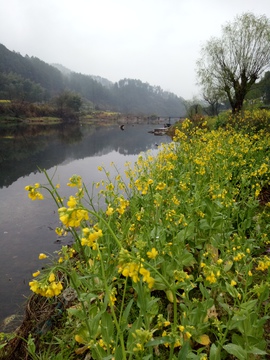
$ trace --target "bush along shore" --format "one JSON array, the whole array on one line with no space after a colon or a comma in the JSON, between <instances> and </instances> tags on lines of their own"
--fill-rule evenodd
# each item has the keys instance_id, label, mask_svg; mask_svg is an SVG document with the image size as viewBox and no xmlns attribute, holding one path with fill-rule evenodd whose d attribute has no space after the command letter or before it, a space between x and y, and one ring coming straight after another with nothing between
<instances>
[{"instance_id":1,"label":"bush along shore","mask_svg":"<svg viewBox=\"0 0 270 360\"><path fill-rule=\"evenodd\" d=\"M194 123L187 119L176 126L173 140L170 144L162 145L155 157L149 152L139 156L134 167L126 164L126 179L110 176L108 169L99 168L104 174L105 181L92 185L100 188L99 197L100 203L105 201L105 207L95 208L90 194L79 174L69 178L70 198L63 199L58 185L44 172L44 184L35 184L25 187L31 200L43 200L45 192L49 192L55 201L62 226L56 229L58 235L72 234L74 241L72 246L64 246L51 260L51 265L34 273L29 285L33 293L27 304L25 319L21 327L13 334L2 335L1 355L3 359L145 359L196 359L200 360L239 359L267 359L270 353L269 322L269 298L270 238L269 219L270 197L270 138L267 129L270 113L257 112L252 123L250 113L237 120L238 130L235 129L235 118L223 115L218 127L209 129L208 119L199 119ZM43 260L48 254L40 253L41 269Z\"/></svg>"}]
</instances>

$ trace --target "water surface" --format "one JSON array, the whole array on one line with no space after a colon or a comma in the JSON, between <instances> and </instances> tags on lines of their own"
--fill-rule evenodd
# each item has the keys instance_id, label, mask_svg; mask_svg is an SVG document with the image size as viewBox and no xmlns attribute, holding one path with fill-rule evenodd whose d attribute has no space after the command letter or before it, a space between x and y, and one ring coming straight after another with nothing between
<instances>
[{"instance_id":1,"label":"water surface","mask_svg":"<svg viewBox=\"0 0 270 360\"><path fill-rule=\"evenodd\" d=\"M126 125L124 132L117 126L72 125L36 126L28 126L20 127L0 128L0 241L1 245L0 258L0 323L8 316L22 311L22 305L30 293L28 284L33 272L40 268L43 263L37 258L40 252L53 254L63 245L72 242L70 238L58 238L54 231L55 227L59 225L56 206L49 197L43 201L31 201L27 196L27 192L23 189L26 185L45 182L45 176L38 171L38 167L47 171L51 177L54 173L55 183L61 183L61 194L67 196L71 194L71 188L66 187L69 178L74 174L81 175L88 188L92 189L92 183L105 179L105 175L96 168L102 164L108 171L113 172L111 161L115 164L120 173L123 174L126 162L135 163L139 153L152 149L154 154L158 151L156 146L162 143L170 142L170 138L166 136L155 136L148 132L154 129L157 125Z\"/></svg>"}]
</instances>

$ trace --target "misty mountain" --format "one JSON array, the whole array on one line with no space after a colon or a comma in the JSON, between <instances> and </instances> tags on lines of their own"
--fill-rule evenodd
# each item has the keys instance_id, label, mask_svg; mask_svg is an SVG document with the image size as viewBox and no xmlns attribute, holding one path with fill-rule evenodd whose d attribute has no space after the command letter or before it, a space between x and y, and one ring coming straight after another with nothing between
<instances>
[{"instance_id":1,"label":"misty mountain","mask_svg":"<svg viewBox=\"0 0 270 360\"><path fill-rule=\"evenodd\" d=\"M64 75L69 75L72 71L66 67L60 64L56 63L52 63L51 65L57 69Z\"/></svg>"},{"instance_id":2,"label":"misty mountain","mask_svg":"<svg viewBox=\"0 0 270 360\"><path fill-rule=\"evenodd\" d=\"M65 91L70 91L79 94L83 99L92 103L94 107L103 110L109 110L138 115L150 115L155 114L159 116L183 116L185 113L184 100L172 93L164 91L158 86L153 86L136 79L122 79L118 82L114 83L100 76L87 75L74 72L63 65L59 64L49 64L36 57L24 56L17 52L8 50L4 45L0 44L0 99L16 100L32 102L46 102Z\"/></svg>"},{"instance_id":3,"label":"misty mountain","mask_svg":"<svg viewBox=\"0 0 270 360\"><path fill-rule=\"evenodd\" d=\"M114 83L111 81L107 79L100 76L90 75L89 75L92 79L96 81L102 85L108 88L110 88L112 87ZM60 64L58 64L52 63L54 64L50 64L55 67L64 75L70 75L73 71Z\"/></svg>"}]
</instances>

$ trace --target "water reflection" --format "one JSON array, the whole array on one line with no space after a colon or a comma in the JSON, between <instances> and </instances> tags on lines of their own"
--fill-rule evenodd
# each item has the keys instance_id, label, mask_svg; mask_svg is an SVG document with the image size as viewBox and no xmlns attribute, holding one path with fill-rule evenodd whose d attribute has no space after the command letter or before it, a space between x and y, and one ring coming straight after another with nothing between
<instances>
[{"instance_id":1,"label":"water reflection","mask_svg":"<svg viewBox=\"0 0 270 360\"><path fill-rule=\"evenodd\" d=\"M25 126L10 128L0 128L0 187L9 186L21 176L26 176L33 172L37 171L37 167L48 169L62 163L68 159L82 159L90 156L107 154L114 150L124 155L137 154L154 146L154 137L148 134L147 129L152 130L154 125L136 125L125 126L125 131L120 131L119 126L113 126L101 127L85 125L64 125L45 126L38 125L34 126Z\"/></svg>"},{"instance_id":2,"label":"water reflection","mask_svg":"<svg viewBox=\"0 0 270 360\"><path fill-rule=\"evenodd\" d=\"M61 183L61 193L65 196L70 195L70 189L65 186L71 174L80 174L90 189L93 182L103 180L105 176L96 169L101 164L112 173L114 171L110 164L113 161L120 173L124 173L126 161L133 163L140 152L152 149L155 154L158 143L171 141L168 136L156 137L148 132L154 129L154 125L126 125L124 131L120 130L118 126L98 127L86 125L82 126L39 126L41 125L7 129L0 129L0 220L1 241L0 264L0 322L7 316L19 311L25 296L29 296L28 282L31 278L31 274L43 265L37 258L40 252L53 254L61 245L71 242L70 238L57 239L54 229L59 224L54 203L49 198L41 202L33 202L28 199L24 187L29 184L39 182L44 184L44 176L37 171L37 167L46 169L51 176L55 173L55 183Z\"/></svg>"}]
</instances>

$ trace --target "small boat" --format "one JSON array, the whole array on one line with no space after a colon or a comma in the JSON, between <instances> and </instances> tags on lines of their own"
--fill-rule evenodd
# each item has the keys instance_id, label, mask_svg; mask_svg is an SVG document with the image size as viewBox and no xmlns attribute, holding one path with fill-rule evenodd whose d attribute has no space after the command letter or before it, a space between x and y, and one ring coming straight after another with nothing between
<instances>
[{"instance_id":1,"label":"small boat","mask_svg":"<svg viewBox=\"0 0 270 360\"><path fill-rule=\"evenodd\" d=\"M156 128L158 129L154 129L154 135L162 135L166 134L166 133L168 130L168 128Z\"/></svg>"}]
</instances>

